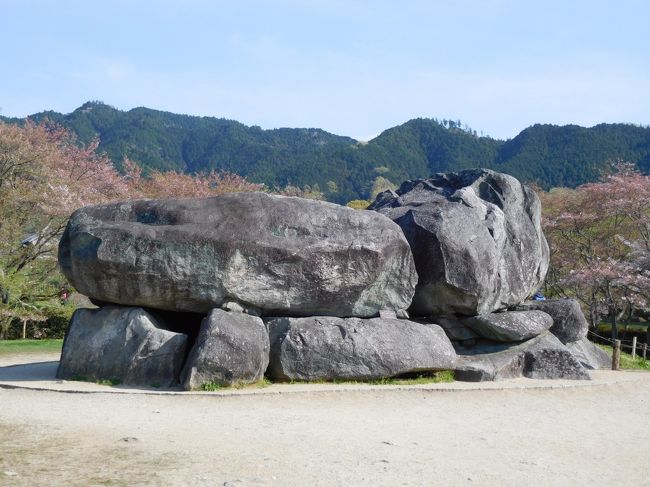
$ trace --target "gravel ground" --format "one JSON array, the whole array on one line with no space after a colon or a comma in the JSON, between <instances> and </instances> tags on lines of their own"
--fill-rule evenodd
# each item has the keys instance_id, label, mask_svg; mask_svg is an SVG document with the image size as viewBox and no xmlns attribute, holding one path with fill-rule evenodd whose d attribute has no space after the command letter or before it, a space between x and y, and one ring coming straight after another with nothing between
<instances>
[{"instance_id":1,"label":"gravel ground","mask_svg":"<svg viewBox=\"0 0 650 487\"><path fill-rule=\"evenodd\" d=\"M65 387L48 376L54 366L35 366L7 367L20 360L3 357L0 366L0 485L18 486L159 485L239 486L258 485L298 486L307 485L514 485L650 485L650 373L598 372L590 385L556 388L560 383L527 380L507 381L489 386L458 384L418 387L366 386L283 386L235 393L203 394L127 393L99 392L87 393L26 389L21 386ZM80 391L113 390L93 384L80 384ZM33 355L27 362L53 358ZM23 374L32 367L32 381Z\"/></svg>"}]
</instances>

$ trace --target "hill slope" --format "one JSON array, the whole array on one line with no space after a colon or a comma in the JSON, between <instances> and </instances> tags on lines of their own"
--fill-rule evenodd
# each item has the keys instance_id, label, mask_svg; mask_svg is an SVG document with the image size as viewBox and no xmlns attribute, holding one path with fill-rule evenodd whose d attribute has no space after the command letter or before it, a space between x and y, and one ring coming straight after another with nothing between
<instances>
[{"instance_id":1,"label":"hill slope","mask_svg":"<svg viewBox=\"0 0 650 487\"><path fill-rule=\"evenodd\" d=\"M317 184L330 200L339 202L368 197L375 179L381 176L397 184L406 179L428 176L432 173L472 167L487 167L511 174L527 182L537 182L541 187L573 186L598 179L610 161L621 159L635 162L646 173L650 168L650 129L626 124L603 124L590 128L574 126L533 125L508 142L479 136L470 130L461 129L459 123L426 119L415 119L387 130L368 143L361 143L351 138L331 134L320 129L288 128L266 130L225 119L181 115L144 108L121 111L99 102L89 102L71 113L43 112L30 116L37 121L48 118L75 132L83 143L99 136L101 150L105 151L119 168L125 156L139 163L146 169L171 170L194 173L215 169L236 172L255 182L263 182L270 186L283 186L289 183L301 186ZM2 119L15 124L19 119Z\"/></svg>"}]
</instances>

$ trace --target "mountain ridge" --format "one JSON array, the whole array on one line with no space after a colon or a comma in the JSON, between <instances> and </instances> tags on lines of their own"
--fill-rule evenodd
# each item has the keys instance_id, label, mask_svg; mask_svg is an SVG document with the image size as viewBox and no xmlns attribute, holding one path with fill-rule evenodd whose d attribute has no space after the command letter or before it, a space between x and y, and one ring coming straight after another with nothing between
<instances>
[{"instance_id":1,"label":"mountain ridge","mask_svg":"<svg viewBox=\"0 0 650 487\"><path fill-rule=\"evenodd\" d=\"M458 121L417 118L387 129L368 142L330 133L318 128L287 128L265 129L222 118L178 114L141 107L123 111L100 102L88 102L67 115L48 110L23 118L0 117L6 123L20 123L27 118L38 122L47 118L75 133L81 143L86 143L96 137L100 140L99 150L105 151L119 170L125 156L137 162L147 171L154 170L198 173L213 170L231 171L271 187L291 184L317 186L327 199L341 203L354 199L367 199L379 187L440 172L453 171L473 167L484 167L511 174L525 182L534 182L546 189L557 186L574 186L599 179L614 160L626 160L634 163L645 173L650 169L650 128L627 124L599 124L589 128L573 125L534 124L511 139L501 140L479 135Z\"/></svg>"}]
</instances>

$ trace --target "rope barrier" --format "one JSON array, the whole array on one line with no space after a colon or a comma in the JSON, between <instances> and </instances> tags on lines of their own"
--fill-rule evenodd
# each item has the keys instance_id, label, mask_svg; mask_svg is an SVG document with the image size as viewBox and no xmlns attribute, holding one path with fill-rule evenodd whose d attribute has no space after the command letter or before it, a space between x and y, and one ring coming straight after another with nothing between
<instances>
[{"instance_id":1,"label":"rope barrier","mask_svg":"<svg viewBox=\"0 0 650 487\"><path fill-rule=\"evenodd\" d=\"M594 336L595 336L608 342L613 343L613 340L610 338L605 337L598 334L590 330L587 331ZM622 344L627 343L631 344L634 342L631 340L620 340ZM641 342L637 342L639 346L641 343Z\"/></svg>"},{"instance_id":2,"label":"rope barrier","mask_svg":"<svg viewBox=\"0 0 650 487\"><path fill-rule=\"evenodd\" d=\"M588 333L599 338L608 342L613 343L613 340L610 338L604 337L590 330L588 330Z\"/></svg>"},{"instance_id":3,"label":"rope barrier","mask_svg":"<svg viewBox=\"0 0 650 487\"><path fill-rule=\"evenodd\" d=\"M633 341L631 340L624 340L620 339L621 343L633 343Z\"/></svg>"},{"instance_id":4,"label":"rope barrier","mask_svg":"<svg viewBox=\"0 0 650 487\"><path fill-rule=\"evenodd\" d=\"M604 337L590 330L587 331L592 335L595 336L612 344L614 343L614 340L610 338ZM644 346L646 346L650 348L650 345L637 342L636 346L637 350L643 350ZM621 349L626 348L632 350L634 347L630 345L623 343L624 341L620 341L622 342L620 347ZM625 341L625 342L629 343L633 343L631 341Z\"/></svg>"}]
</instances>

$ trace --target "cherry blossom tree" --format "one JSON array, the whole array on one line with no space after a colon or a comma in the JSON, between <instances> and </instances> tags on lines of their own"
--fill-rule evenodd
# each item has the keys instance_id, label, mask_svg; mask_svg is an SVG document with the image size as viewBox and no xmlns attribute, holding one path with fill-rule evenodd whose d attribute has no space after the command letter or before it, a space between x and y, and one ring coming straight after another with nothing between
<instances>
[{"instance_id":1,"label":"cherry blossom tree","mask_svg":"<svg viewBox=\"0 0 650 487\"><path fill-rule=\"evenodd\" d=\"M223 193L261 191L265 189L264 184L252 183L238 175L231 173L214 171L206 174L190 175L172 171L166 172L152 171L147 177L143 177L141 168L133 161L125 159L123 163L125 174L124 178L128 186L129 198L174 198L215 196Z\"/></svg>"},{"instance_id":2,"label":"cherry blossom tree","mask_svg":"<svg viewBox=\"0 0 650 487\"><path fill-rule=\"evenodd\" d=\"M128 196L128 182L119 175L107 157L96 153L97 141L81 147L66 130L47 124L36 124L28 121L21 126L0 123L0 297L0 328L5 329L10 320L41 320L44 304L58 300L58 295L67 284L57 269L55 254L60 236L72 211L81 206Z\"/></svg>"},{"instance_id":3,"label":"cherry blossom tree","mask_svg":"<svg viewBox=\"0 0 650 487\"><path fill-rule=\"evenodd\" d=\"M133 161L125 159L122 164L125 173L124 178L128 185L130 198L169 198L204 197L214 196L225 193L263 191L286 196L294 196L312 199L323 199L323 194L317 185L301 187L289 185L271 190L263 184L250 182L245 178L234 173L213 171L206 174L191 175L172 171L166 172L152 171L145 178L139 165Z\"/></svg>"},{"instance_id":4,"label":"cherry blossom tree","mask_svg":"<svg viewBox=\"0 0 650 487\"><path fill-rule=\"evenodd\" d=\"M547 293L563 296L573 296L579 299L588 310L591 323L595 325L601 316L607 315L612 325L613 336L617 335L617 322L622 316L629 315L636 309L644 309L650 302L650 177L640 173L630 164L620 162L602 182L586 184L574 190L558 189L540 195L544 209L543 224L551 249L551 267L546 281Z\"/></svg>"},{"instance_id":5,"label":"cherry blossom tree","mask_svg":"<svg viewBox=\"0 0 650 487\"><path fill-rule=\"evenodd\" d=\"M0 158L4 176L0 183L2 230L0 241L12 250L5 266L8 272L18 272L31 262L52 252L71 212L78 207L123 197L128 194L128 187L125 180L117 173L107 156L96 154L97 140L85 147L79 146L71 135L61 128L44 124L38 125L28 122L22 127L0 124ZM15 251L17 240L21 240L20 251Z\"/></svg>"}]
</instances>

